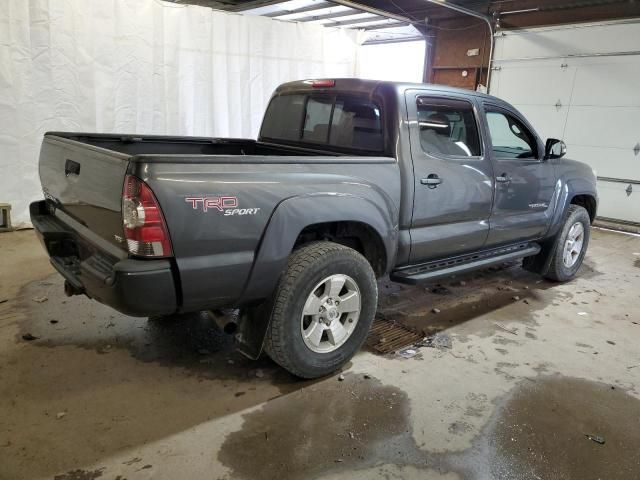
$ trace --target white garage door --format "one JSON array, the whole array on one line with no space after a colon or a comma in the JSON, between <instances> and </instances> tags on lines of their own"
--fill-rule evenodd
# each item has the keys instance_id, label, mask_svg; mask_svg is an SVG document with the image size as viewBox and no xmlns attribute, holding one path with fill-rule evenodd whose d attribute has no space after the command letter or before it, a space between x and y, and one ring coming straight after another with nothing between
<instances>
[{"instance_id":1,"label":"white garage door","mask_svg":"<svg viewBox=\"0 0 640 480\"><path fill-rule=\"evenodd\" d=\"M600 198L599 217L640 224L640 20L610 23L582 24L515 31L502 31L497 33L491 85L491 93L510 102L523 112L542 136L564 139L568 147L568 157L588 163L596 170L599 179L598 186Z\"/></svg>"}]
</instances>

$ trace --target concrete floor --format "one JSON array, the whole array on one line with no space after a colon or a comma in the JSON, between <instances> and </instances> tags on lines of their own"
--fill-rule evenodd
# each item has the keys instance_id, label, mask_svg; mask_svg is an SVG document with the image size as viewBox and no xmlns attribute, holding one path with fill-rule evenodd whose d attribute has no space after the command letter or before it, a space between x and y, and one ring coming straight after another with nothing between
<instances>
[{"instance_id":1,"label":"concrete floor","mask_svg":"<svg viewBox=\"0 0 640 480\"><path fill-rule=\"evenodd\" d=\"M341 479L637 479L640 475L640 315L640 237L594 229L588 257L578 280L565 284L551 284L512 265L472 274L434 286L406 287L381 282L380 315L429 334L444 332L452 342L436 348L424 347L411 359L360 352L346 369L344 382L337 375L314 382L297 381L266 358L254 363L233 352L232 339L215 331L206 317L195 315L151 320L128 318L83 297L64 298L61 278L54 273L31 230L0 235L0 478L111 479Z\"/></svg>"}]
</instances>

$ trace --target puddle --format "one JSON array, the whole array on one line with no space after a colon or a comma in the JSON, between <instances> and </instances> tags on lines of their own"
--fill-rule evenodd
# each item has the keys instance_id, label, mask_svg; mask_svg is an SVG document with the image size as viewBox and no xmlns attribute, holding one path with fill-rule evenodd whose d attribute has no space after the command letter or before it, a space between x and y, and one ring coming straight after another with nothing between
<instances>
[{"instance_id":1,"label":"puddle","mask_svg":"<svg viewBox=\"0 0 640 480\"><path fill-rule=\"evenodd\" d=\"M29 284L21 291L19 308L24 314L17 337L18 342L25 342L25 335L36 337L29 345L52 348L63 346L74 346L90 350L105 355L124 349L134 358L143 362L153 362L163 366L184 368L190 373L206 379L229 380L255 377L258 369L264 374L263 380L280 388L284 392L299 388L300 382L264 355L257 361L251 361L236 351L234 337L221 331L207 314L202 312L151 318L129 317L83 296L62 297L62 279L56 274L46 280Z\"/></svg>"},{"instance_id":2,"label":"puddle","mask_svg":"<svg viewBox=\"0 0 640 480\"><path fill-rule=\"evenodd\" d=\"M258 410L245 415L242 428L228 436L217 458L232 471L231 477L249 479L307 479L335 471L351 471L375 464L391 463L399 465L410 464L424 465L424 456L415 445L412 434L408 396L396 387L384 386L376 379L348 373L342 382L333 378L268 403Z\"/></svg>"},{"instance_id":3,"label":"puddle","mask_svg":"<svg viewBox=\"0 0 640 480\"><path fill-rule=\"evenodd\" d=\"M0 352L0 458L0 478L21 478L22 472L29 472L30 478L53 478L53 474L65 472L61 480L83 480L99 473L77 470L78 466L95 465L123 450L168 438L207 422L249 409L287 393L314 384L296 379L266 357L256 363L233 351L233 344L206 316L188 315L152 320L125 316L83 297L64 298L61 294L62 281L56 275L43 282L35 282L22 289L18 298L15 321L17 348ZM22 339L28 333L37 338L31 341ZM104 472L103 478L116 479Z\"/></svg>"},{"instance_id":4,"label":"puddle","mask_svg":"<svg viewBox=\"0 0 640 480\"><path fill-rule=\"evenodd\" d=\"M640 401L621 390L607 385L566 377L541 377L523 381L498 402L493 416L468 450L458 453L436 453L428 451L428 443L420 450L413 440L408 399L403 392L393 387L384 386L374 379L365 380L355 375L347 375L344 383L333 379L268 403L262 409L246 414L242 428L228 436L217 458L232 471L232 478L293 479L308 479L329 473L343 473L382 464L393 464L400 467L410 466L420 469L435 468L442 473L453 472L468 480L593 479L636 480L640 461ZM451 435L461 435L473 429L469 423L461 419L451 424L448 430ZM587 435L601 437L605 444L594 442ZM470 404L467 414L474 415L474 407Z\"/></svg>"},{"instance_id":5,"label":"puddle","mask_svg":"<svg viewBox=\"0 0 640 480\"><path fill-rule=\"evenodd\" d=\"M499 407L474 448L451 461L451 467L464 473L466 478L475 479L484 478L504 480L527 479L552 479L556 480L587 479L637 479L640 466L640 401L617 388L584 380L564 377L542 377L524 381L510 393ZM606 443L600 444L588 439L587 435L602 437Z\"/></svg>"}]
</instances>

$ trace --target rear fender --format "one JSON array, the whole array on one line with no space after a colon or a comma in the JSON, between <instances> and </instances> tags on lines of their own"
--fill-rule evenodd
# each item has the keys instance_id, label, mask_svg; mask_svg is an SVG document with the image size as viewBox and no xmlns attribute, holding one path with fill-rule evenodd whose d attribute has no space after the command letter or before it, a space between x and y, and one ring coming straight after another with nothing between
<instances>
[{"instance_id":1,"label":"rear fender","mask_svg":"<svg viewBox=\"0 0 640 480\"><path fill-rule=\"evenodd\" d=\"M345 221L352 221L366 224L373 228L383 240L387 262L385 271L388 271L395 260L398 232L397 218L371 201L362 197L346 194L314 194L302 197L295 197L284 200L276 208L265 230L241 303L269 297L275 288L292 250L299 235L305 227L321 223Z\"/></svg>"},{"instance_id":2,"label":"rear fender","mask_svg":"<svg viewBox=\"0 0 640 480\"><path fill-rule=\"evenodd\" d=\"M305 227L319 223L351 221L367 224L375 230L383 241L386 253L386 272L390 269L395 259L398 237L397 213L387 211L368 199L353 195L352 194L313 194L302 197L292 197L281 202L275 210L265 230L241 303L247 305L258 305L243 309L238 337L240 351L251 358L257 358L261 352L270 317L270 298L276 287L285 268L290 254L299 235Z\"/></svg>"}]
</instances>

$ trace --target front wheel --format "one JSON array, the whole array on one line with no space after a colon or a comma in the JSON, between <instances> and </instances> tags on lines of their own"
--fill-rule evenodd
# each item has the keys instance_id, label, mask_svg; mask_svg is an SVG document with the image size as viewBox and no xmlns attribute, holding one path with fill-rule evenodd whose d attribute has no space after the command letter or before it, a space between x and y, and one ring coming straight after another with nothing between
<instances>
[{"instance_id":1,"label":"front wheel","mask_svg":"<svg viewBox=\"0 0 640 480\"><path fill-rule=\"evenodd\" d=\"M577 205L570 205L565 220L562 230L560 231L556 240L555 252L550 264L549 270L545 276L547 278L556 281L566 281L573 278L582 264L588 246L590 235L590 218L588 213L585 208Z\"/></svg>"},{"instance_id":2,"label":"front wheel","mask_svg":"<svg viewBox=\"0 0 640 480\"><path fill-rule=\"evenodd\" d=\"M326 375L338 369L351 359L364 342L374 317L377 304L377 287L375 275L368 261L358 252L342 245L330 242L314 242L300 248L292 253L274 296L274 304L265 344L266 351L274 361L295 375L304 378L314 378Z\"/></svg>"}]
</instances>

